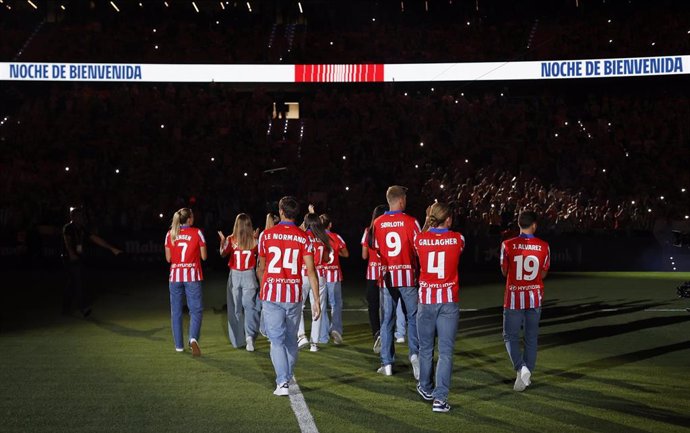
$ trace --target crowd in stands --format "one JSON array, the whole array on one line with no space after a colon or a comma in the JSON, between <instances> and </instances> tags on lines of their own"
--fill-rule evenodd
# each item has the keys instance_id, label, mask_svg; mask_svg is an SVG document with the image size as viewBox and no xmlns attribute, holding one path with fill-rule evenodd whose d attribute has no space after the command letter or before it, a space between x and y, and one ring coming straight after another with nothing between
<instances>
[{"instance_id":1,"label":"crowd in stands","mask_svg":"<svg viewBox=\"0 0 690 433\"><path fill-rule=\"evenodd\" d=\"M0 90L17 101L16 107L2 106L0 133L0 228L9 231L42 225L59 226L67 217L68 207L86 203L98 225L105 230L164 230L174 209L190 204L198 213L197 224L209 230L229 227L236 212L247 211L257 218L265 214L282 194L289 192L332 214L340 231L353 237L367 224L372 207L384 201L385 186L395 183L410 187L410 212L419 217L433 199L449 201L455 206L458 226L470 234L498 233L511 228L516 211L531 206L544 216L543 227L554 233L589 233L617 231L649 231L658 218L682 218L688 213L690 178L686 165L690 158L690 106L683 78L663 80L630 81L537 84L517 83L311 87L285 94L257 86L250 89L224 84L2 84ZM46 24L25 52L26 60L49 57L53 60L196 62L256 62L270 60L271 52L264 49L266 34L257 22L217 32L195 21L157 24L156 33L135 20L127 31L124 22L89 23L93 30L81 37L83 23ZM376 44L390 44L395 26L382 23L373 39L352 33L353 42L335 48L358 62L381 51L384 60L443 60L441 54L460 60L508 59L500 34L490 38L487 32L514 32L510 25L483 28L473 20L470 25L425 33L419 28L399 36L405 49L396 51ZM569 56L652 54L653 50L607 51L592 40L603 35L596 29L560 47ZM306 61L337 61L308 36L298 54ZM299 102L301 119L285 120L274 112L273 104L291 100ZM443 32L477 32L481 36L455 44ZM680 30L680 18L665 15L665 29ZM11 58L9 42L0 37L3 59ZM426 55L414 47L433 47L439 41L437 54ZM556 24L539 23L547 35ZM160 49L148 52L163 32ZM642 41L644 34L629 32L628 37ZM135 41L146 28L147 38ZM687 47L687 39L672 42Z\"/></svg>"}]
</instances>

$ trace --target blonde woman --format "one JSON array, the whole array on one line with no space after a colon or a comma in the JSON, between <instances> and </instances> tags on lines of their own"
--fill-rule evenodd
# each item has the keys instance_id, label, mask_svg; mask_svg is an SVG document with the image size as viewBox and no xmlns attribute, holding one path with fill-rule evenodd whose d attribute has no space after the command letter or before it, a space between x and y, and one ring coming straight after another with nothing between
<instances>
[{"instance_id":1,"label":"blonde woman","mask_svg":"<svg viewBox=\"0 0 690 433\"><path fill-rule=\"evenodd\" d=\"M459 317L458 298L459 283L458 274L459 258L465 246L465 239L460 233L449 230L452 224L452 212L448 205L441 203L434 203L427 211L426 230L416 236L414 246L420 265L418 306L416 318L419 343L419 356L420 370L417 391L425 400L432 401L432 412L449 412L448 397L453 367L453 357ZM438 342L438 361L434 369L433 363L434 347L436 338Z\"/></svg>"},{"instance_id":2,"label":"blonde woman","mask_svg":"<svg viewBox=\"0 0 690 433\"><path fill-rule=\"evenodd\" d=\"M207 260L206 242L201 230L193 227L194 217L191 208L182 208L173 215L171 227L165 238L165 254L167 262L170 263L169 286L170 294L172 331L176 352L184 352L183 335L183 303L185 296L190 315L189 344L193 356L200 356L201 352L198 343L202 321L203 306L202 301L202 288L203 274L200 260Z\"/></svg>"},{"instance_id":3,"label":"blonde woman","mask_svg":"<svg viewBox=\"0 0 690 433\"><path fill-rule=\"evenodd\" d=\"M255 271L257 252L257 243L251 219L247 214L241 213L236 216L232 234L227 238L219 230L220 244L220 253L222 257L228 257L228 266L230 270L227 285L227 298L228 332L231 344L236 348L246 345L246 350L250 352L254 351L254 342L258 333L260 314L260 307L257 297L258 284Z\"/></svg>"}]
</instances>

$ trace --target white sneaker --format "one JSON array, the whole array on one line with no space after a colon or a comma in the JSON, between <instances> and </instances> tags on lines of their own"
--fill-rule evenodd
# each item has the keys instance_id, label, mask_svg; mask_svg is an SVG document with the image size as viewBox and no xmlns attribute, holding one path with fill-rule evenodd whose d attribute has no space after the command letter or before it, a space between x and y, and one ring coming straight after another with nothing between
<instances>
[{"instance_id":1,"label":"white sneaker","mask_svg":"<svg viewBox=\"0 0 690 433\"><path fill-rule=\"evenodd\" d=\"M311 343L310 348L310 352L318 352L319 350L319 348L317 344L315 343Z\"/></svg>"},{"instance_id":2,"label":"white sneaker","mask_svg":"<svg viewBox=\"0 0 690 433\"><path fill-rule=\"evenodd\" d=\"M382 374L385 376L392 376L392 365L390 364L385 364L387 365L382 365L378 370L377 368L377 373Z\"/></svg>"},{"instance_id":3,"label":"white sneaker","mask_svg":"<svg viewBox=\"0 0 690 433\"><path fill-rule=\"evenodd\" d=\"M519 372L521 379L525 386L526 387L530 386L531 382L531 373L529 369L525 366L523 366Z\"/></svg>"},{"instance_id":4,"label":"white sneaker","mask_svg":"<svg viewBox=\"0 0 690 433\"><path fill-rule=\"evenodd\" d=\"M380 335L376 337L373 347L373 352L377 354L380 353L381 349L381 339Z\"/></svg>"},{"instance_id":5,"label":"white sneaker","mask_svg":"<svg viewBox=\"0 0 690 433\"><path fill-rule=\"evenodd\" d=\"M298 340L298 349L301 349L308 346L309 344L309 340L303 335L304 336L300 336Z\"/></svg>"},{"instance_id":6,"label":"white sneaker","mask_svg":"<svg viewBox=\"0 0 690 433\"><path fill-rule=\"evenodd\" d=\"M338 331L334 330L332 330L330 334L333 341L335 345L339 345L342 344L343 340L342 336Z\"/></svg>"},{"instance_id":7,"label":"white sneaker","mask_svg":"<svg viewBox=\"0 0 690 433\"><path fill-rule=\"evenodd\" d=\"M516 379L514 385L514 391L521 392L525 390L526 386L522 379L521 372L522 371L518 371L516 377Z\"/></svg>"},{"instance_id":8,"label":"white sneaker","mask_svg":"<svg viewBox=\"0 0 690 433\"><path fill-rule=\"evenodd\" d=\"M420 371L419 360L418 355L414 354L410 356L410 361L413 368L413 373L415 380L419 380Z\"/></svg>"},{"instance_id":9,"label":"white sneaker","mask_svg":"<svg viewBox=\"0 0 690 433\"><path fill-rule=\"evenodd\" d=\"M246 340L246 351L251 352L255 351L253 338L249 337L247 337Z\"/></svg>"},{"instance_id":10,"label":"white sneaker","mask_svg":"<svg viewBox=\"0 0 690 433\"><path fill-rule=\"evenodd\" d=\"M403 337L400 337L396 338L396 343L405 343L405 338Z\"/></svg>"},{"instance_id":11,"label":"white sneaker","mask_svg":"<svg viewBox=\"0 0 690 433\"><path fill-rule=\"evenodd\" d=\"M273 393L274 395L279 396L289 396L289 384L290 383L286 382L282 384L277 386Z\"/></svg>"},{"instance_id":12,"label":"white sneaker","mask_svg":"<svg viewBox=\"0 0 690 433\"><path fill-rule=\"evenodd\" d=\"M175 348L175 351L178 352L183 352L184 350L184 348Z\"/></svg>"}]
</instances>

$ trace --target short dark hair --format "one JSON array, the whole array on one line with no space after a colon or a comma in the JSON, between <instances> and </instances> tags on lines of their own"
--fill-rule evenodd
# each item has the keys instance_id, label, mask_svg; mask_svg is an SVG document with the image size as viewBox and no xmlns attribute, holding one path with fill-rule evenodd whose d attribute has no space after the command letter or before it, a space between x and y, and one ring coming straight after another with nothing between
<instances>
[{"instance_id":1,"label":"short dark hair","mask_svg":"<svg viewBox=\"0 0 690 433\"><path fill-rule=\"evenodd\" d=\"M279 209L282 210L285 217L290 220L295 220L299 216L300 212L300 207L295 197L290 196L286 196L281 198L279 202Z\"/></svg>"},{"instance_id":2,"label":"short dark hair","mask_svg":"<svg viewBox=\"0 0 690 433\"><path fill-rule=\"evenodd\" d=\"M537 216L536 212L532 211L524 211L519 214L518 220L518 224L521 229L526 229L532 226L537 220Z\"/></svg>"}]
</instances>

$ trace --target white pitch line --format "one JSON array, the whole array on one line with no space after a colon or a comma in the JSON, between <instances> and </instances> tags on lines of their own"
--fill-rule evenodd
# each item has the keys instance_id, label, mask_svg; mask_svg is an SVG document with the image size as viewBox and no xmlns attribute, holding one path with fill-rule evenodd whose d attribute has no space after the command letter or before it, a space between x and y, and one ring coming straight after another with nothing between
<instances>
[{"instance_id":1,"label":"white pitch line","mask_svg":"<svg viewBox=\"0 0 690 433\"><path fill-rule=\"evenodd\" d=\"M294 383L290 384L290 390L289 397L292 409L297 419L301 433L318 433L318 430L316 426L312 415L307 405L300 388L295 379Z\"/></svg>"},{"instance_id":2,"label":"white pitch line","mask_svg":"<svg viewBox=\"0 0 690 433\"><path fill-rule=\"evenodd\" d=\"M647 309L643 311L650 312L686 312L690 311L686 308L682 308L678 309Z\"/></svg>"}]
</instances>

